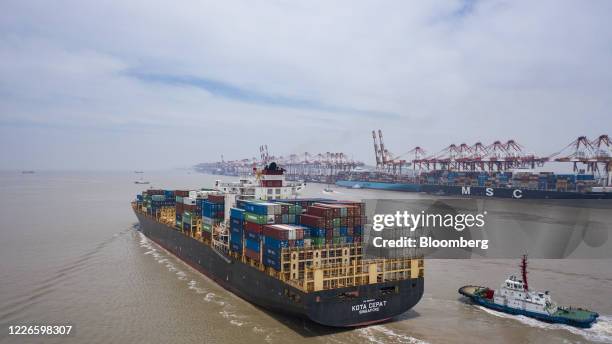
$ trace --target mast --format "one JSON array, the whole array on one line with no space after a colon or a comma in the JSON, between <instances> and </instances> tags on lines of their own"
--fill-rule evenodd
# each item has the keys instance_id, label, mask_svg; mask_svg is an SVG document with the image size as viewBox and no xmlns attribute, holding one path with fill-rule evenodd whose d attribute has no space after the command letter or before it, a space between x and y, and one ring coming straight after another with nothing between
<instances>
[{"instance_id":1,"label":"mast","mask_svg":"<svg viewBox=\"0 0 612 344\"><path fill-rule=\"evenodd\" d=\"M524 289L526 291L528 291L527 271L527 255L523 255L522 257L521 266L520 264L522 276Z\"/></svg>"}]
</instances>

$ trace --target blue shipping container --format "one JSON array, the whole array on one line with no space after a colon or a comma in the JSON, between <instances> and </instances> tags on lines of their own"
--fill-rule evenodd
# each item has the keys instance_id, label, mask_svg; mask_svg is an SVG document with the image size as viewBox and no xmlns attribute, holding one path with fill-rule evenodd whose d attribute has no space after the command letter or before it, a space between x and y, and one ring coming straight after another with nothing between
<instances>
[{"instance_id":1,"label":"blue shipping container","mask_svg":"<svg viewBox=\"0 0 612 344\"><path fill-rule=\"evenodd\" d=\"M230 217L233 218L240 220L244 220L244 213L247 212L243 209L235 208L231 208L230 211Z\"/></svg>"},{"instance_id":2,"label":"blue shipping container","mask_svg":"<svg viewBox=\"0 0 612 344\"><path fill-rule=\"evenodd\" d=\"M260 245L259 241L251 240L247 238L246 241L246 248L253 251L259 252L260 250Z\"/></svg>"},{"instance_id":3,"label":"blue shipping container","mask_svg":"<svg viewBox=\"0 0 612 344\"><path fill-rule=\"evenodd\" d=\"M231 243L231 247L232 251L240 253L242 252L242 246L239 242L238 244L236 243Z\"/></svg>"}]
</instances>

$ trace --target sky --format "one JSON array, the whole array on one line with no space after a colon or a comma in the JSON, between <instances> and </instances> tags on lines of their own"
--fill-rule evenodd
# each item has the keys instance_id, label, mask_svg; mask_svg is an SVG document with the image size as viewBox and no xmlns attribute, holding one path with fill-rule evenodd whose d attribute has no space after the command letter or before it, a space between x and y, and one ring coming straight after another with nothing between
<instances>
[{"instance_id":1,"label":"sky","mask_svg":"<svg viewBox=\"0 0 612 344\"><path fill-rule=\"evenodd\" d=\"M451 144L516 140L529 152L544 155L553 154L580 135L612 134L612 1L480 1L474 0L406 1L154 1L52 1L4 0L0 15L0 169L155 169L189 167L199 162L256 157L262 144L267 144L271 154L341 152L370 164L374 161L371 130L382 129L387 148L397 156L419 145L432 154Z\"/></svg>"}]
</instances>

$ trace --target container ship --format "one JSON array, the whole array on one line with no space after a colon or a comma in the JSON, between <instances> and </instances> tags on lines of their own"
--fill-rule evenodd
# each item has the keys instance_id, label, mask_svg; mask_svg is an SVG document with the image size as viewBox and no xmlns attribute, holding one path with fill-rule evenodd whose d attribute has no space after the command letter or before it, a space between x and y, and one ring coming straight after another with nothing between
<instances>
[{"instance_id":1,"label":"container ship","mask_svg":"<svg viewBox=\"0 0 612 344\"><path fill-rule=\"evenodd\" d=\"M414 192L422 192L439 195L507 198L518 199L612 199L612 187L603 185L610 185L610 181L604 182L595 179L593 174L557 174L550 172L533 173L527 172L459 172L438 170L423 173L412 176L391 174L380 172L340 173L336 185L352 188L364 188L397 191Z\"/></svg>"},{"instance_id":2,"label":"container ship","mask_svg":"<svg viewBox=\"0 0 612 344\"><path fill-rule=\"evenodd\" d=\"M422 297L424 285L424 262L421 256L367 259L364 254L363 227L367 222L364 202L298 198L297 194L304 184L285 182L284 170L271 163L264 168L253 170L254 178L228 183L217 182L212 190L145 190L131 203L143 234L232 293L262 308L307 319L322 325L334 327L362 326L386 321L405 312L415 306Z\"/></svg>"}]
</instances>

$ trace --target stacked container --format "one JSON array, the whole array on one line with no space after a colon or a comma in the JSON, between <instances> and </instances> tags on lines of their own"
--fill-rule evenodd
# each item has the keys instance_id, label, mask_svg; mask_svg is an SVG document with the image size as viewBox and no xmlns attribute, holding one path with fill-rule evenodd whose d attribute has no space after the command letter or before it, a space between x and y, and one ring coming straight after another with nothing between
<instances>
[{"instance_id":1,"label":"stacked container","mask_svg":"<svg viewBox=\"0 0 612 344\"><path fill-rule=\"evenodd\" d=\"M325 244L343 244L357 242L361 242L363 234L363 226L366 222L363 214L365 214L365 204L357 202L344 202L340 203L316 203L306 209L306 213L300 216L300 224L308 227L312 245L318 246Z\"/></svg>"},{"instance_id":2,"label":"stacked container","mask_svg":"<svg viewBox=\"0 0 612 344\"><path fill-rule=\"evenodd\" d=\"M304 247L304 233L307 229L301 226L282 224L265 225L262 234L264 247L263 256L263 261L264 265L272 267L277 270L281 270L281 254L283 248L296 247Z\"/></svg>"},{"instance_id":3,"label":"stacked container","mask_svg":"<svg viewBox=\"0 0 612 344\"><path fill-rule=\"evenodd\" d=\"M201 200L202 231L202 237L210 239L212 236L212 231L214 226L220 224L224 219L224 209L225 204L223 195L219 195L209 194L206 199Z\"/></svg>"},{"instance_id":4,"label":"stacked container","mask_svg":"<svg viewBox=\"0 0 612 344\"><path fill-rule=\"evenodd\" d=\"M235 252L242 253L243 249L244 231L245 224L244 217L245 210L237 208L230 208L230 246L231 250Z\"/></svg>"}]
</instances>

